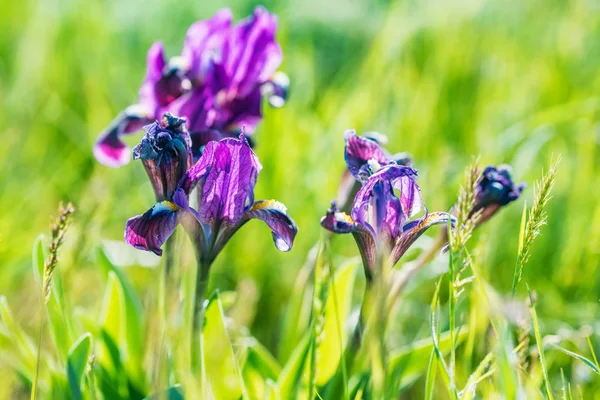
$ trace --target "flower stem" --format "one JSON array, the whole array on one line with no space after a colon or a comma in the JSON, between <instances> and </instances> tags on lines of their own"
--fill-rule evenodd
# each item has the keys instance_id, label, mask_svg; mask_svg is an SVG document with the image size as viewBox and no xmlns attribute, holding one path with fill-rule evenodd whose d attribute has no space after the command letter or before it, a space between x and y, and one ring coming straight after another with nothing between
<instances>
[{"instance_id":1,"label":"flower stem","mask_svg":"<svg viewBox=\"0 0 600 400\"><path fill-rule=\"evenodd\" d=\"M194 334L198 334L202 330L203 322L204 304L209 277L209 272L211 263L200 258L198 261L198 267L196 279L195 294L194 321L193 326Z\"/></svg>"}]
</instances>

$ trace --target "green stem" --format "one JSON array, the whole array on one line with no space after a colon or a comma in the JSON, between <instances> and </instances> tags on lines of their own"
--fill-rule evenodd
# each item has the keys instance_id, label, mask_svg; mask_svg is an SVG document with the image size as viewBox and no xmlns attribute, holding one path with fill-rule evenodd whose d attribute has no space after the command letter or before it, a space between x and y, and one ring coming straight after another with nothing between
<instances>
[{"instance_id":1,"label":"green stem","mask_svg":"<svg viewBox=\"0 0 600 400\"><path fill-rule=\"evenodd\" d=\"M194 320L193 326L194 334L198 334L202 331L204 315L204 302L206 298L206 292L208 285L210 267L211 263L201 259L198 259L198 269L196 278L195 295Z\"/></svg>"},{"instance_id":2,"label":"green stem","mask_svg":"<svg viewBox=\"0 0 600 400\"><path fill-rule=\"evenodd\" d=\"M450 353L449 373L451 398L455 399L458 398L457 394L455 376L456 352L456 334L455 330L456 328L455 313L456 301L454 284L456 271L455 270L455 260L456 254L451 250L449 253L449 324L451 348Z\"/></svg>"}]
</instances>

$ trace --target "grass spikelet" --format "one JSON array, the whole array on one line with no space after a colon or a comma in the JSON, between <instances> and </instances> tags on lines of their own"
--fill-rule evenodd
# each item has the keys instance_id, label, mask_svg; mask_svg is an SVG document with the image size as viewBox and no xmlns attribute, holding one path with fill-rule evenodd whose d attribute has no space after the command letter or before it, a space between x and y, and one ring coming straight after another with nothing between
<instances>
[{"instance_id":1,"label":"grass spikelet","mask_svg":"<svg viewBox=\"0 0 600 400\"><path fill-rule=\"evenodd\" d=\"M540 235L542 226L546 224L547 220L547 215L545 209L551 197L551 192L554 186L557 170L560 163L560 156L551 165L549 170L535 185L535 192L533 204L527 215L524 210L523 219L526 215L526 221L523 221L522 228L520 233L519 248L513 282L512 289L513 297L516 293L517 287L521 279L524 266L528 262L532 245L535 239Z\"/></svg>"},{"instance_id":2,"label":"grass spikelet","mask_svg":"<svg viewBox=\"0 0 600 400\"><path fill-rule=\"evenodd\" d=\"M469 239L480 217L481 212L472 213L475 203L475 197L476 189L480 176L479 159L475 159L464 172L464 180L459 190L458 201L455 208L456 214L456 221L454 231L449 233L451 250L456 253L463 247Z\"/></svg>"},{"instance_id":3,"label":"grass spikelet","mask_svg":"<svg viewBox=\"0 0 600 400\"><path fill-rule=\"evenodd\" d=\"M53 273L59 261L58 252L64 240L64 237L70 225L75 208L70 201L65 207L62 203L59 204L58 215L51 224L51 241L48 250L48 256L45 261L44 265L43 292L46 304L49 299Z\"/></svg>"}]
</instances>

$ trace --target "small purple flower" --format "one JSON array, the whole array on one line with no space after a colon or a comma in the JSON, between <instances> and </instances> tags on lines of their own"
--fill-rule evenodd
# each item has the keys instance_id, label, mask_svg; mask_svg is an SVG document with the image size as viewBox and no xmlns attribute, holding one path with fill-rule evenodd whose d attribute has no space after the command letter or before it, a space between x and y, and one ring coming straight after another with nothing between
<instances>
[{"instance_id":1,"label":"small purple flower","mask_svg":"<svg viewBox=\"0 0 600 400\"><path fill-rule=\"evenodd\" d=\"M423 208L420 189L414 179L417 173L413 168L390 163L375 170L374 162L369 162L368 172L370 174L355 197L350 215L340 212L334 202L320 223L325 228L336 233L352 233L359 248L367 276L371 277L375 268L377 255L382 250L389 252L389 260L392 265L396 264L400 258L421 234L431 226L439 224L447 224L450 217L448 213L439 212L433 213L427 213L420 219L412 220ZM352 158L347 164L353 163Z\"/></svg>"},{"instance_id":2,"label":"small purple flower","mask_svg":"<svg viewBox=\"0 0 600 400\"><path fill-rule=\"evenodd\" d=\"M175 117L167 112L162 119L144 127L146 132L141 141L133 150L133 159L141 159L151 181L158 201L170 199L174 194L178 183L192 165L191 142L189 135L185 127L185 119Z\"/></svg>"},{"instance_id":3,"label":"small purple flower","mask_svg":"<svg viewBox=\"0 0 600 400\"><path fill-rule=\"evenodd\" d=\"M188 30L181 56L166 60L161 42L155 43L148 52L146 76L139 93L139 103L129 107L117 117L98 139L94 152L99 161L109 166L115 167L129 163L129 149L121 139L122 135L134 132L167 112L185 117L191 137L194 160L199 157L204 147L209 141L236 136L241 127L245 127L245 133L251 135L262 117L261 108L262 93L266 94L271 104L281 107L286 97L286 81L281 73L275 73L282 60L282 52L275 38L277 23L276 17L258 6L250 17L232 26L232 12L228 9L219 10L211 19L194 23Z\"/></svg>"},{"instance_id":4,"label":"small purple flower","mask_svg":"<svg viewBox=\"0 0 600 400\"><path fill-rule=\"evenodd\" d=\"M162 254L161 246L172 233L180 222L196 245L198 256L205 264L210 264L234 233L250 219L261 219L271 228L274 241L277 248L282 251L290 251L298 229L294 221L287 215L285 206L274 200L254 201L254 189L258 174L262 167L244 136L240 134L240 139L227 138L218 142L214 141L208 143L201 157L186 173L180 181L172 197L158 203L144 214L130 219L127 223L125 233L126 242L139 249L152 251L158 255ZM188 200L194 189L197 197L198 210L190 207Z\"/></svg>"},{"instance_id":5,"label":"small purple flower","mask_svg":"<svg viewBox=\"0 0 600 400\"><path fill-rule=\"evenodd\" d=\"M512 182L511 169L509 165L499 165L498 167L492 166L486 167L479 179L475 194L475 205L471 213L481 210L482 214L478 222L480 224L486 221L490 218L502 207L518 199L527 185L523 183L516 185Z\"/></svg>"}]
</instances>

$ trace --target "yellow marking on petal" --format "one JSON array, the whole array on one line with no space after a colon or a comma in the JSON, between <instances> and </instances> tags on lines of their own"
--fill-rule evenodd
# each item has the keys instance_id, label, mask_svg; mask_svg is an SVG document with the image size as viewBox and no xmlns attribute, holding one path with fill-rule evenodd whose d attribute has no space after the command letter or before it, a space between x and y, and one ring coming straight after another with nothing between
<instances>
[{"instance_id":1,"label":"yellow marking on petal","mask_svg":"<svg viewBox=\"0 0 600 400\"><path fill-rule=\"evenodd\" d=\"M341 212L337 212L336 211L335 216L336 221L341 221L350 224L354 224L355 222L351 216L345 213Z\"/></svg>"},{"instance_id":2,"label":"yellow marking on petal","mask_svg":"<svg viewBox=\"0 0 600 400\"><path fill-rule=\"evenodd\" d=\"M250 210L251 211L266 209L273 209L279 211L285 214L287 210L285 206L281 203L275 200L263 200L265 201L261 201L254 203L254 204Z\"/></svg>"},{"instance_id":3,"label":"yellow marking on petal","mask_svg":"<svg viewBox=\"0 0 600 400\"><path fill-rule=\"evenodd\" d=\"M152 215L154 215L160 212L170 211L172 212L177 211L181 208L174 203L169 201L163 201L161 202L156 204L152 209Z\"/></svg>"}]
</instances>

